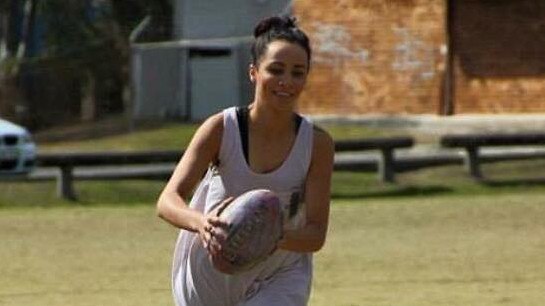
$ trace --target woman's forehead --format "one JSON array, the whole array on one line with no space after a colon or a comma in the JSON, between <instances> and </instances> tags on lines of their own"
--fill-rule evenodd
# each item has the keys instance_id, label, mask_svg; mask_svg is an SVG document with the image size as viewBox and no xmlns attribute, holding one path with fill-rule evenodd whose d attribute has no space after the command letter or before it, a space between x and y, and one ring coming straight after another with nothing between
<instances>
[{"instance_id":1,"label":"woman's forehead","mask_svg":"<svg viewBox=\"0 0 545 306\"><path fill-rule=\"evenodd\" d=\"M262 60L266 61L275 62L285 62L287 61L292 62L299 63L306 66L308 58L306 51L302 47L297 44L281 40L271 42L267 47L267 50L263 56Z\"/></svg>"}]
</instances>

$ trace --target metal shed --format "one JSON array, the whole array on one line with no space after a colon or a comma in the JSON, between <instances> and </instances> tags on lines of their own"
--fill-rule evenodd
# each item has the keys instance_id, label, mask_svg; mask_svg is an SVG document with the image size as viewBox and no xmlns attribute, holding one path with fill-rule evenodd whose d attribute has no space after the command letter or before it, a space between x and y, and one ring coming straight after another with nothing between
<instances>
[{"instance_id":1,"label":"metal shed","mask_svg":"<svg viewBox=\"0 0 545 306\"><path fill-rule=\"evenodd\" d=\"M292 0L235 0L231 1L215 0L198 1L176 0L174 4L174 41L155 43L136 43L131 46L132 117L137 120L172 118L194 121L199 121L228 106L248 104L253 94L248 75L248 66L250 62L250 46L253 28L258 21L267 16L290 13ZM143 28L148 22L142 22ZM135 29L135 33L143 29Z\"/></svg>"},{"instance_id":2,"label":"metal shed","mask_svg":"<svg viewBox=\"0 0 545 306\"><path fill-rule=\"evenodd\" d=\"M138 119L178 118L190 121L198 121L229 106L249 104L251 88L247 74L249 62L249 49L250 37L236 38L210 39L204 40L182 40L175 42L140 44L134 45L132 49L133 105L133 118Z\"/></svg>"}]
</instances>

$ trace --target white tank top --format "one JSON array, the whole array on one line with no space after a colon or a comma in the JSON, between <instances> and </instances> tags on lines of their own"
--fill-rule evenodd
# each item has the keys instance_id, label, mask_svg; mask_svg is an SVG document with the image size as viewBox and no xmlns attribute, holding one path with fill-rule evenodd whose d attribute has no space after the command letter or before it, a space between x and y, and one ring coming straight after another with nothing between
<instances>
[{"instance_id":1,"label":"white tank top","mask_svg":"<svg viewBox=\"0 0 545 306\"><path fill-rule=\"evenodd\" d=\"M267 188L277 193L283 206L286 229L295 229L303 226L305 221L304 186L311 159L313 139L313 128L311 123L303 117L294 143L288 156L280 166L271 172L263 173L255 173L249 166L244 157L235 107L223 110L223 132L218 165L210 168L196 190L190 202L190 207L206 213L212 210L219 202L230 196L237 196L249 190L259 188ZM311 254L278 250L266 260L247 272L235 275L227 275L215 270L210 263L197 235L181 229L175 248L173 267L173 293L177 306L188 305L194 306L235 305L257 291L260 285L274 277L276 272L305 261L304 273L311 274Z\"/></svg>"}]
</instances>

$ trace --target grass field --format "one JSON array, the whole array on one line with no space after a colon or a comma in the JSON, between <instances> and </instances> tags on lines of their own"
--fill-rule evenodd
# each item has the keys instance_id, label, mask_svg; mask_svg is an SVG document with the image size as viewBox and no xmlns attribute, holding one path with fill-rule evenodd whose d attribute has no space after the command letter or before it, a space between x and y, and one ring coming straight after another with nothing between
<instances>
[{"instance_id":1,"label":"grass field","mask_svg":"<svg viewBox=\"0 0 545 306\"><path fill-rule=\"evenodd\" d=\"M545 300L545 217L545 186L543 172L545 160L487 164L482 169L489 180L477 183L469 179L462 166L441 167L400 174L396 185L378 183L374 174L335 172L333 177L331 222L327 244L315 257L315 275L310 306L364 306L511 305L542 305ZM0 306L172 305L170 289L170 265L176 230L155 217L154 203L165 182L159 181L76 182L77 202L66 202L55 197L55 182L32 183L3 181L0 188ZM196 127L170 124L157 128L81 141L40 143L40 151L62 151L176 149L185 147ZM402 132L345 126L326 126L335 139L394 135Z\"/></svg>"},{"instance_id":2,"label":"grass field","mask_svg":"<svg viewBox=\"0 0 545 306\"><path fill-rule=\"evenodd\" d=\"M136 150L183 149L188 145L191 138L198 126L197 124L178 124L171 123L152 127L144 127L128 133L125 126L122 133L107 135L99 137L92 137L93 132L78 132L82 135L82 139L76 140L62 141L62 137L58 135L54 137L45 132L38 135L40 151L44 152L67 151L87 151ZM381 129L352 124L341 125L327 124L322 126L325 129L336 139L349 139L369 137L391 136L396 135L407 134L403 131L394 129ZM55 141L45 141L40 139L47 139L52 138L58 139ZM77 134L76 131L71 134Z\"/></svg>"},{"instance_id":3,"label":"grass field","mask_svg":"<svg viewBox=\"0 0 545 306\"><path fill-rule=\"evenodd\" d=\"M327 246L317 258L316 278L311 305L412 305L416 306L459 305L540 305L544 299L545 271L542 261L545 250L545 222L541 217L545 211L545 195L526 196L513 194L500 197L480 196L468 198L458 197L372 201L343 202L336 205L332 215L331 238Z\"/></svg>"},{"instance_id":4,"label":"grass field","mask_svg":"<svg viewBox=\"0 0 545 306\"><path fill-rule=\"evenodd\" d=\"M541 305L545 299L545 266L543 262L545 247L545 193L524 194L506 193L498 196L448 196L344 200L336 200L332 207L329 237L325 248L315 256L315 279L310 306L339 305L403 305L407 306L446 305ZM176 231L156 218L151 205L138 205L131 207L71 207L8 209L0 209L0 274L0 305L12 306L43 305L54 306L59 305L172 305L169 280L171 253Z\"/></svg>"}]
</instances>

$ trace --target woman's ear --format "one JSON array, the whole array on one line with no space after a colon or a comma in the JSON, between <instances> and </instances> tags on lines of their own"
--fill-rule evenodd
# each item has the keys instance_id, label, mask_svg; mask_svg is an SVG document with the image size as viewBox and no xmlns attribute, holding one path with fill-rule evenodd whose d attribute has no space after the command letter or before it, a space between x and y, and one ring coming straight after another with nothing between
<instances>
[{"instance_id":1,"label":"woman's ear","mask_svg":"<svg viewBox=\"0 0 545 306\"><path fill-rule=\"evenodd\" d=\"M255 83L257 76L257 68L254 64L250 64L249 69L249 73L250 81L253 83Z\"/></svg>"}]
</instances>

